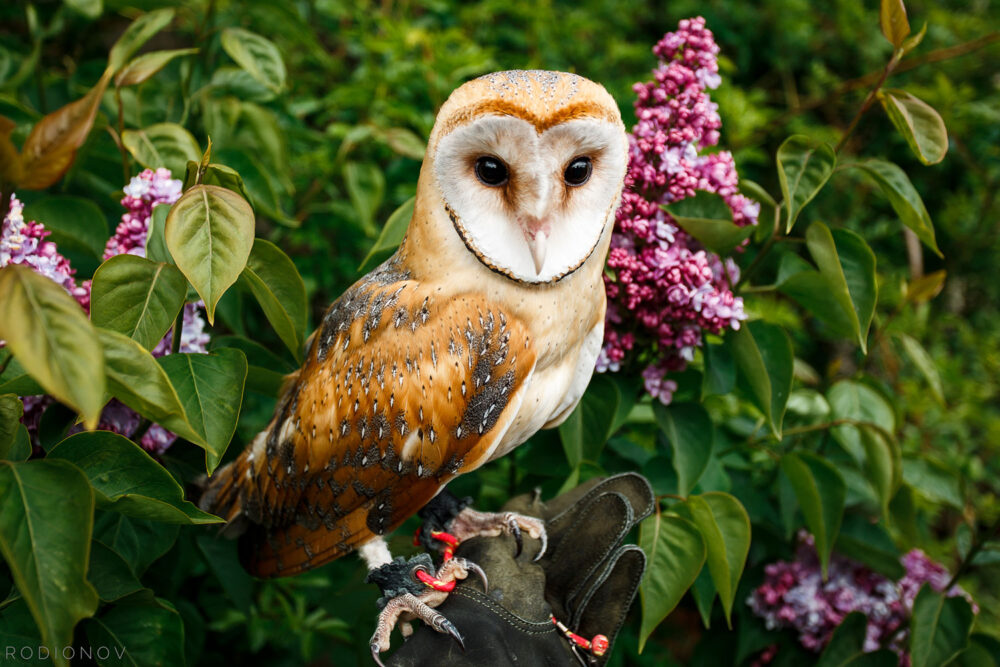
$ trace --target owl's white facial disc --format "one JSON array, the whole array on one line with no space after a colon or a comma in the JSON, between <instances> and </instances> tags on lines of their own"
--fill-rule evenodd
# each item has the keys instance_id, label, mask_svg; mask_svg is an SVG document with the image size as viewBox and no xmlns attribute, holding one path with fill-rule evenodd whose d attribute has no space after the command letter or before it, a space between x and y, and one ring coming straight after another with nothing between
<instances>
[{"instance_id":1,"label":"owl's white facial disc","mask_svg":"<svg viewBox=\"0 0 1000 667\"><path fill-rule=\"evenodd\" d=\"M595 118L571 119L539 132L530 122L513 116L487 115L455 129L441 139L435 155L435 175L457 233L478 259L490 268L516 280L529 283L553 283L580 267L594 251L606 226L610 224L625 173L627 145L622 130L614 124ZM482 169L483 159L492 160L491 171ZM494 177L507 175L503 183L491 183ZM589 176L581 183L574 182L587 172L589 162Z\"/></svg>"}]
</instances>

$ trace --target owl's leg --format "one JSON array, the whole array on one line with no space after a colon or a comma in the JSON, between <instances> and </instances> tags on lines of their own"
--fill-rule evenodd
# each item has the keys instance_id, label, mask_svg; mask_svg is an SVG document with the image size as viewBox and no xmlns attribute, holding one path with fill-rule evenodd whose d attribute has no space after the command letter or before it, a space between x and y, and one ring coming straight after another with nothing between
<instances>
[{"instance_id":1,"label":"owl's leg","mask_svg":"<svg viewBox=\"0 0 1000 667\"><path fill-rule=\"evenodd\" d=\"M433 566L429 554L420 554L407 561L400 557L392 559L384 540L378 538L362 546L359 551L369 567L368 581L379 585L383 593L377 604L382 608L370 645L373 658L377 665L384 667L378 655L389 649L392 630L398 622L405 637L413 631L409 624L410 619L418 619L439 632L446 633L453 637L464 651L464 644L462 636L448 619L433 608L444 602L457 580L465 579L471 570L481 577L485 590L486 584L485 574L479 567L460 558L448 558L432 576Z\"/></svg>"},{"instance_id":2,"label":"owl's leg","mask_svg":"<svg viewBox=\"0 0 1000 667\"><path fill-rule=\"evenodd\" d=\"M450 545L451 550L459 542L478 536L493 537L506 533L513 536L517 546L515 557L521 554L522 547L522 532L527 532L532 538L541 540L540 550L533 559L537 561L544 555L547 547L547 535L544 522L540 519L511 512L490 513L477 511L470 508L471 498L460 499L444 489L418 513L425 521L417 536L417 540L429 549L439 548L442 542ZM454 540L449 543L449 537Z\"/></svg>"}]
</instances>

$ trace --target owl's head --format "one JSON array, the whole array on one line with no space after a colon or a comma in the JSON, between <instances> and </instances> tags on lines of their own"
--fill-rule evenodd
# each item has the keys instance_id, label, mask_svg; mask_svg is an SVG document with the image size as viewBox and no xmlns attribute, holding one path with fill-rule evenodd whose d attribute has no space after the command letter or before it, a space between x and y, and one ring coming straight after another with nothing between
<instances>
[{"instance_id":1,"label":"owl's head","mask_svg":"<svg viewBox=\"0 0 1000 667\"><path fill-rule=\"evenodd\" d=\"M485 75L458 88L440 110L429 142L423 178L433 177L444 202L440 203L457 236L479 261L494 271L522 283L553 283L575 271L594 255L613 220L627 166L627 139L617 104L601 85L572 74L542 71L511 71Z\"/></svg>"}]
</instances>

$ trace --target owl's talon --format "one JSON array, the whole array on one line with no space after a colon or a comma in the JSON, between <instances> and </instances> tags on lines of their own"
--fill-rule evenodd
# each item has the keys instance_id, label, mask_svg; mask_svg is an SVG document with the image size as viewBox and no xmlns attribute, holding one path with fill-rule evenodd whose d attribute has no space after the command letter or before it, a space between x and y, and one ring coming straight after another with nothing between
<instances>
[{"instance_id":1,"label":"owl's talon","mask_svg":"<svg viewBox=\"0 0 1000 667\"><path fill-rule=\"evenodd\" d=\"M379 654L379 645L374 642L370 644L371 654L374 661L378 667L385 667L384 663L381 660Z\"/></svg>"},{"instance_id":2,"label":"owl's talon","mask_svg":"<svg viewBox=\"0 0 1000 667\"><path fill-rule=\"evenodd\" d=\"M466 569L474 573L478 576L482 583L485 595L489 590L489 588L487 576L484 570L476 564L465 560L464 564Z\"/></svg>"},{"instance_id":3,"label":"owl's talon","mask_svg":"<svg viewBox=\"0 0 1000 667\"><path fill-rule=\"evenodd\" d=\"M523 533L527 532L532 538L540 540L539 551L534 558L535 562L545 554L547 547L547 535L544 520L512 512L486 513L466 508L458 513L449 523L448 528L451 534L461 542L479 536L491 537L506 533L512 536L516 542L515 558L521 554L523 549Z\"/></svg>"},{"instance_id":4,"label":"owl's talon","mask_svg":"<svg viewBox=\"0 0 1000 667\"><path fill-rule=\"evenodd\" d=\"M445 633L446 632L457 642L463 653L466 651L464 640L462 636L452 622L441 616L441 627Z\"/></svg>"},{"instance_id":5,"label":"owl's talon","mask_svg":"<svg viewBox=\"0 0 1000 667\"><path fill-rule=\"evenodd\" d=\"M515 518L510 514L507 518L507 529L514 538L516 545L515 553L514 555L515 559L520 555L523 549L523 541L520 528Z\"/></svg>"}]
</instances>

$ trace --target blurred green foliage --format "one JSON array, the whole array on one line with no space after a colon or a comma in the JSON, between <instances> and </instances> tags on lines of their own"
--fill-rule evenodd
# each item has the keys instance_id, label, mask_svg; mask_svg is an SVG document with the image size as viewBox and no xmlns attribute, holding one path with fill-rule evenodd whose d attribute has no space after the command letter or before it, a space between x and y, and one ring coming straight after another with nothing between
<instances>
[{"instance_id":1,"label":"blurred green foliage","mask_svg":"<svg viewBox=\"0 0 1000 667\"><path fill-rule=\"evenodd\" d=\"M115 137L166 122L186 128L201 152L211 136L213 160L239 172L257 216L257 234L288 253L306 283L309 331L329 302L354 280L385 219L414 194L424 145L438 106L465 79L497 69L536 68L573 71L605 84L631 124L632 83L649 77L652 45L681 18L703 14L721 47L722 86L712 94L723 120L721 146L733 152L742 177L780 193L773 157L788 135L801 134L836 145L893 51L879 31L877 2L785 0L646 3L487 0L480 3L227 0L189 0L178 5L172 25L151 40L143 51L198 48L171 60L149 81L104 92L94 128L67 175L47 193L18 191L28 205L55 193L88 198L109 221L120 217L120 188L144 156L139 150L124 159ZM853 377L892 405L907 490L892 499L892 535L900 549L918 546L955 569L973 544L987 545L961 581L981 605L976 630L1000 635L1000 588L989 528L1000 519L1000 464L1000 284L991 273L1000 257L1000 81L998 74L1000 7L986 1L914 2L907 4L913 27L926 20L928 34L890 80L938 109L948 129L950 149L944 163L925 168L879 109L863 116L844 149L851 156L881 156L904 167L933 218L943 259L907 243L895 214L872 180L855 169L837 176L810 205L809 219L860 233L877 256L879 296L868 353L835 338L813 318L770 290L746 294L748 310L789 330L797 358L783 441L767 443L751 410L731 392L703 399L715 428L714 452L694 491L730 491L747 507L754 533L747 570L734 599L734 631L727 630L718 606L710 629L705 630L694 601L687 596L638 654L639 608L625 628L610 664L744 664L770 642L742 604L769 560L790 555L791 541L777 501L777 472L763 444L782 454L797 446L818 449L835 461L848 457L826 430L809 429L828 420L830 386ZM107 541L133 530L147 554L130 565L143 586L171 603L184 622L184 651L189 663L367 664L375 595L358 560L346 559L293 579L256 583L241 572L232 551L211 538L212 527L168 530L99 509L95 533ZM110 47L134 17L175 3L109 0L5 3L0 9L0 114L14 120L13 144L21 146L38 118L87 93L102 74ZM597 458L571 468L557 432L542 432L514 454L452 484L457 495L473 495L481 508L496 508L512 494L540 485L547 494L590 474L641 468L662 495L679 490L671 453L647 401L637 405ZM274 352L271 369L290 370L296 362L245 290L232 291L218 304L222 330L251 336ZM242 28L267 37L277 48L286 72L247 73L233 44ZM274 392L249 386L230 457L266 424L274 407ZM191 481L202 467L202 451L177 447L163 461L178 480ZM83 278L101 263L90 249L59 242ZM694 371L678 378L677 402L702 401L700 379ZM790 245L764 258L753 282L769 285ZM943 289L914 296L916 278L944 270ZM634 377L595 382L623 397L637 395ZM16 596L0 604L12 627L27 614ZM848 479L848 504L865 504L864 483ZM802 659L789 635L782 638L782 661ZM394 550L407 551L409 523L395 537ZM183 165L190 140L175 139Z\"/></svg>"}]
</instances>

